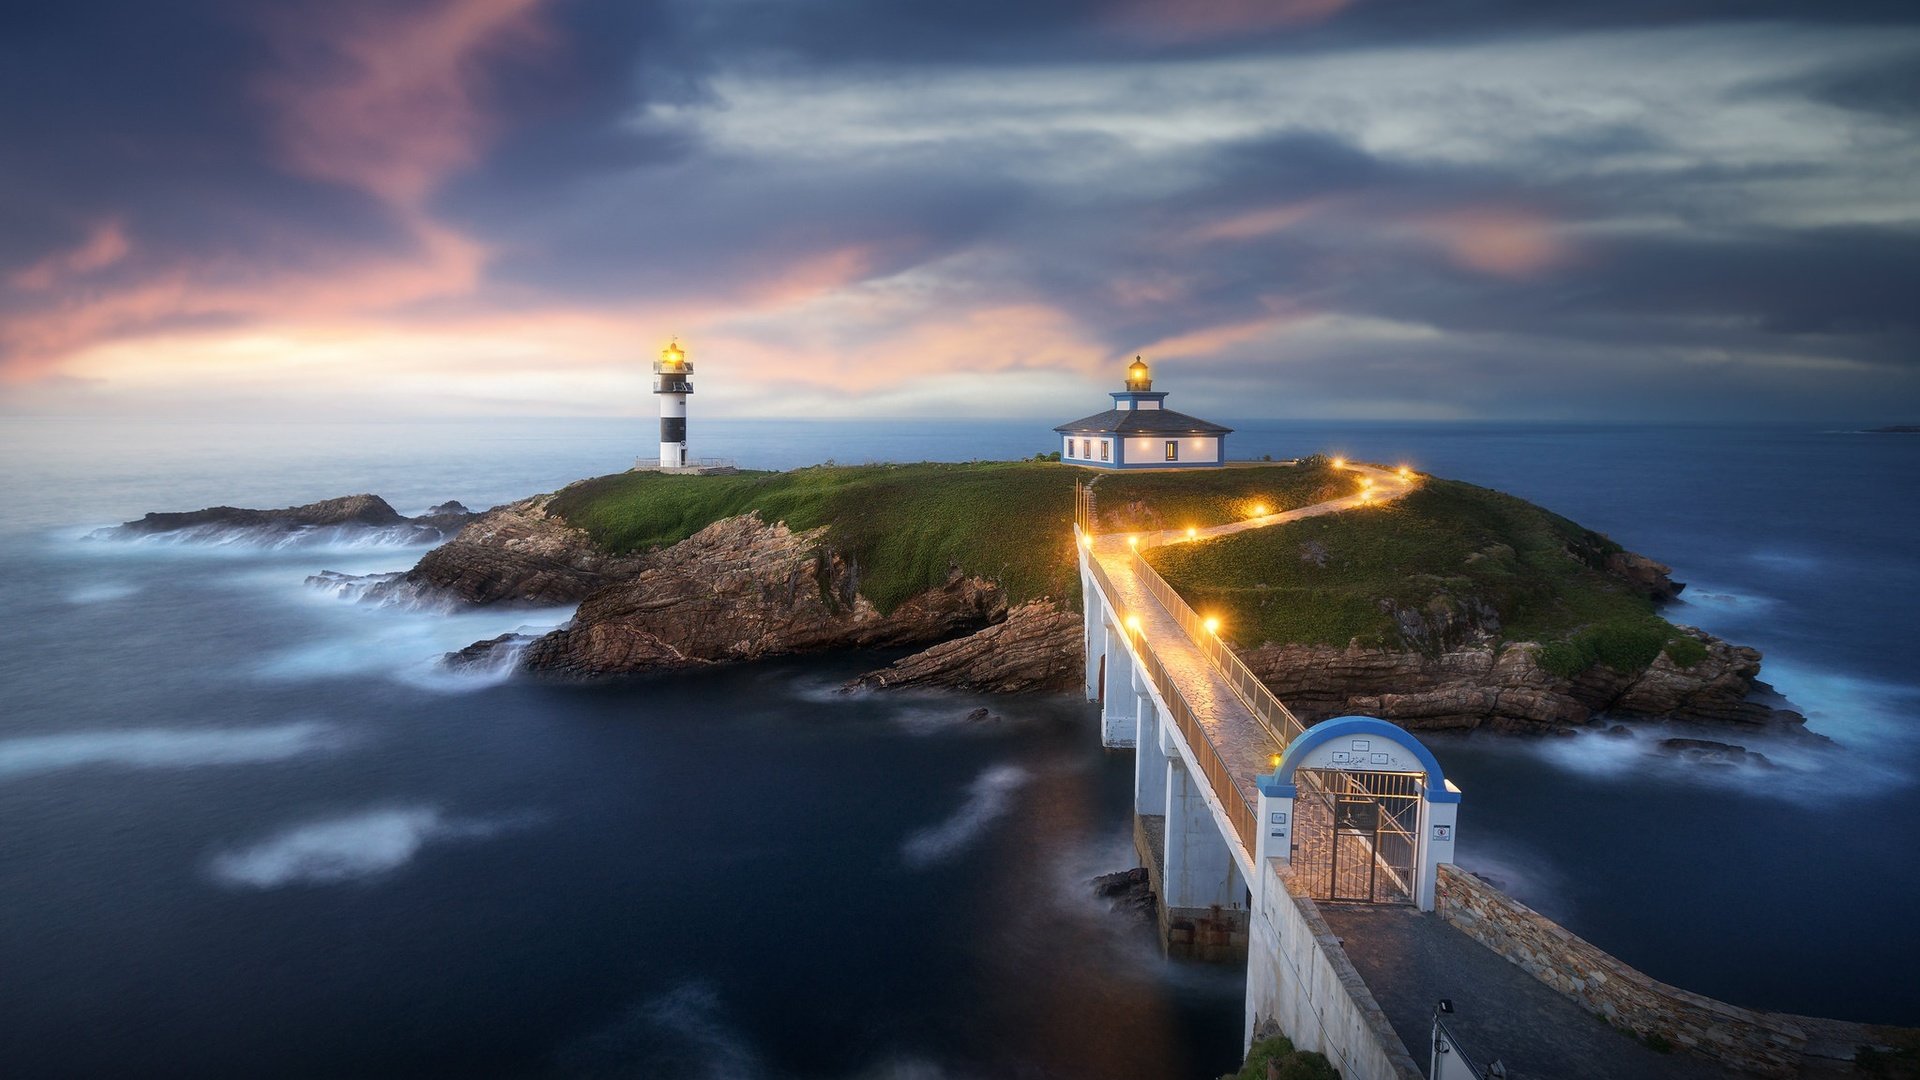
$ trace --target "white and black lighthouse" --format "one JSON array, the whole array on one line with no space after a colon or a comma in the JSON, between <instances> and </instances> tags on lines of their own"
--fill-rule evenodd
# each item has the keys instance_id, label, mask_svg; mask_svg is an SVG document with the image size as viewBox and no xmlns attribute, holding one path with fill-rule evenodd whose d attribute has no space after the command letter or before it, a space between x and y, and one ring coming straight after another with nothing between
<instances>
[{"instance_id":1,"label":"white and black lighthouse","mask_svg":"<svg viewBox=\"0 0 1920 1080\"><path fill-rule=\"evenodd\" d=\"M654 366L654 392L659 399L660 430L660 466L664 468L680 468L688 465L687 442L687 397L694 391L690 379L693 367L675 339L660 355Z\"/></svg>"}]
</instances>

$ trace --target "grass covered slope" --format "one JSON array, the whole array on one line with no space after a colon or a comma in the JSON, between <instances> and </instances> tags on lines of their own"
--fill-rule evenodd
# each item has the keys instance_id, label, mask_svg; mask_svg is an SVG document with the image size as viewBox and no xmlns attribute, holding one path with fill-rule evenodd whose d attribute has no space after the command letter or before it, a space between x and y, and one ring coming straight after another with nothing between
<instances>
[{"instance_id":1,"label":"grass covered slope","mask_svg":"<svg viewBox=\"0 0 1920 1080\"><path fill-rule=\"evenodd\" d=\"M1211 470L1124 472L1099 475L1094 488L1101 532L1154 531L1164 529L1204 528L1301 507L1353 494L1358 490L1355 475L1335 470L1324 460L1315 458L1298 465L1247 465Z\"/></svg>"},{"instance_id":2,"label":"grass covered slope","mask_svg":"<svg viewBox=\"0 0 1920 1080\"><path fill-rule=\"evenodd\" d=\"M1702 647L1656 614L1652 599L1602 569L1608 556L1622 550L1605 537L1520 499L1463 483L1429 479L1418 490L1392 503L1149 552L1150 562L1200 611L1221 616L1224 635L1245 648L1269 642L1344 646L1356 639L1364 645L1439 651L1469 635L1486 634L1500 641L1540 641L1544 646L1541 665L1568 678L1598 661L1623 672L1643 669L1665 648L1682 667L1698 660Z\"/></svg>"},{"instance_id":3,"label":"grass covered slope","mask_svg":"<svg viewBox=\"0 0 1920 1080\"><path fill-rule=\"evenodd\" d=\"M951 566L1001 583L1012 603L1044 597L1076 603L1079 585L1071 542L1074 481L1097 479L1100 512L1117 528L1201 527L1247 516L1256 501L1276 510L1319 500L1322 490L1351 491L1326 468L1267 465L1208 470L1097 473L1057 463L1031 461L821 466L789 471L703 476L629 472L579 482L557 493L547 508L612 553L626 553L675 544L716 521L756 510L768 522L783 522L796 531L827 527L829 544L859 568L859 591L884 612L926 589L945 583Z\"/></svg>"}]
</instances>

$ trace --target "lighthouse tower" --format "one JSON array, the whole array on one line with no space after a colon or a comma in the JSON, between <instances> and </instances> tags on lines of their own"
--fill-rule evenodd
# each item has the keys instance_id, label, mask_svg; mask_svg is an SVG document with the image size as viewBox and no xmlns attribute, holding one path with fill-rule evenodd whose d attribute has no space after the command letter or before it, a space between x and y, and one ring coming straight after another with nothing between
<instances>
[{"instance_id":1,"label":"lighthouse tower","mask_svg":"<svg viewBox=\"0 0 1920 1080\"><path fill-rule=\"evenodd\" d=\"M664 468L679 468L687 465L687 396L694 391L689 378L693 368L675 339L660 355L654 366L655 377L654 390L660 402L660 466Z\"/></svg>"}]
</instances>

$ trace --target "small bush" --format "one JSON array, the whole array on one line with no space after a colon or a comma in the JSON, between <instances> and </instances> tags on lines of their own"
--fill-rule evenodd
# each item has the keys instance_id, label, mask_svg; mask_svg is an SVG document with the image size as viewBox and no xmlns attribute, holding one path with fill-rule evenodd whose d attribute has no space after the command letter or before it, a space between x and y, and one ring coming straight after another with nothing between
<instances>
[{"instance_id":1,"label":"small bush","mask_svg":"<svg viewBox=\"0 0 1920 1080\"><path fill-rule=\"evenodd\" d=\"M1267 1080L1270 1064L1280 1080L1339 1080L1340 1075L1325 1056L1316 1052L1296 1050L1290 1040L1282 1035L1256 1041L1249 1049L1245 1064L1240 1071L1222 1078L1222 1080Z\"/></svg>"},{"instance_id":2,"label":"small bush","mask_svg":"<svg viewBox=\"0 0 1920 1080\"><path fill-rule=\"evenodd\" d=\"M1685 636L1678 636L1666 643L1665 652L1668 657L1676 666L1684 669L1692 667L1706 659L1708 652L1706 645L1693 637Z\"/></svg>"}]
</instances>

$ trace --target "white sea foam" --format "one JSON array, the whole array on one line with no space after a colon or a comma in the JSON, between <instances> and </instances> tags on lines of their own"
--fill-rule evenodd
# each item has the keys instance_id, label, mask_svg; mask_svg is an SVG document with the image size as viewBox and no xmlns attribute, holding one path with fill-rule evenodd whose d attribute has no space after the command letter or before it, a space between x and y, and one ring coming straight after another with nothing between
<instances>
[{"instance_id":1,"label":"white sea foam","mask_svg":"<svg viewBox=\"0 0 1920 1080\"><path fill-rule=\"evenodd\" d=\"M108 602L129 597L141 591L141 587L135 584L115 581L104 581L77 587L68 593L67 598L70 603L83 605Z\"/></svg>"},{"instance_id":2,"label":"white sea foam","mask_svg":"<svg viewBox=\"0 0 1920 1080\"><path fill-rule=\"evenodd\" d=\"M256 844L217 855L210 864L211 873L219 883L238 888L269 889L292 885L326 885L369 879L389 874L406 866L428 845L482 840L528 822L527 818L475 819L450 818L434 807L404 807L375 810L296 826Z\"/></svg>"},{"instance_id":3,"label":"white sea foam","mask_svg":"<svg viewBox=\"0 0 1920 1080\"><path fill-rule=\"evenodd\" d=\"M1777 599L1757 594L1745 593L1709 585L1696 584L1688 588L1678 599L1675 610L1667 612L1679 622L1690 622L1684 609L1689 608L1699 609L1703 614L1735 616L1753 615L1768 611L1778 605Z\"/></svg>"},{"instance_id":4,"label":"white sea foam","mask_svg":"<svg viewBox=\"0 0 1920 1080\"><path fill-rule=\"evenodd\" d=\"M337 749L347 741L337 729L323 723L305 722L263 727L201 730L152 728L90 731L0 739L0 779L65 769L96 766L138 769L177 768L269 762Z\"/></svg>"},{"instance_id":5,"label":"white sea foam","mask_svg":"<svg viewBox=\"0 0 1920 1080\"><path fill-rule=\"evenodd\" d=\"M754 1080L769 1073L743 1033L729 1022L717 991L707 983L684 984L658 997L629 1006L602 1028L564 1048L556 1057L561 1075L604 1076L668 1076L697 1080Z\"/></svg>"},{"instance_id":6,"label":"white sea foam","mask_svg":"<svg viewBox=\"0 0 1920 1080\"><path fill-rule=\"evenodd\" d=\"M184 548L261 550L326 549L349 552L377 548L426 548L442 543L446 537L436 528L405 524L386 526L346 525L308 526L289 529L267 526L200 525L165 532L130 536L117 533L112 527L88 533L87 539L146 548Z\"/></svg>"},{"instance_id":7,"label":"white sea foam","mask_svg":"<svg viewBox=\"0 0 1920 1080\"><path fill-rule=\"evenodd\" d=\"M936 825L914 832L903 845L903 857L910 867L924 867L943 861L968 847L995 821L1010 809L1013 795L1031 776L1025 769L1014 765L996 765L982 772L969 786L966 800L953 815Z\"/></svg>"},{"instance_id":8,"label":"white sea foam","mask_svg":"<svg viewBox=\"0 0 1920 1080\"><path fill-rule=\"evenodd\" d=\"M1719 789L1797 802L1823 801L1844 795L1873 795L1911 784L1913 779L1886 758L1856 753L1851 747L1795 734L1771 734L1686 726L1636 723L1625 736L1583 731L1576 736L1534 740L1506 740L1494 746L1500 752L1533 757L1554 768L1573 774L1608 780L1647 775L1669 785ZM1659 745L1669 737L1730 743L1762 757L1727 755L1725 760L1709 761ZM1846 768L1847 783L1835 786L1833 769Z\"/></svg>"}]
</instances>

